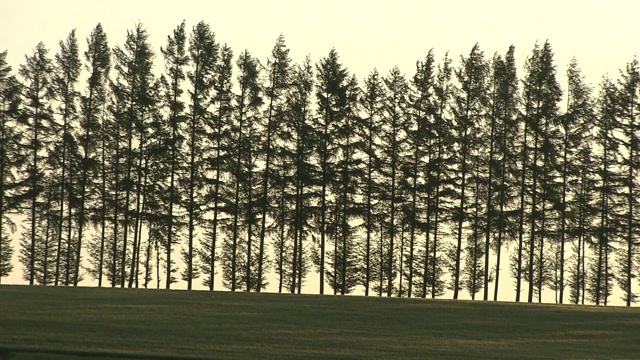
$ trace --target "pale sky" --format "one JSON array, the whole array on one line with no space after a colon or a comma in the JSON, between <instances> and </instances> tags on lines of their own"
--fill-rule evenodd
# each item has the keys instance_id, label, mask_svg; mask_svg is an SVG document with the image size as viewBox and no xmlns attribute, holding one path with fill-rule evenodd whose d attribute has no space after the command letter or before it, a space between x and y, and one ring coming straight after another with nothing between
<instances>
[{"instance_id":1,"label":"pale sky","mask_svg":"<svg viewBox=\"0 0 640 360\"><path fill-rule=\"evenodd\" d=\"M247 0L219 1L74 0L0 0L0 51L9 50L8 60L15 68L40 40L55 54L58 44L75 27L82 46L97 22L102 23L111 46L122 44L129 29L139 22L146 26L159 57L159 47L165 45L166 37L184 19L189 30L201 19L210 24L219 42L228 43L236 55L246 48L261 60L266 59L278 35L284 34L294 60L301 61L308 53L314 62L325 56L334 46L347 68L361 80L375 67L384 75L395 64L410 78L413 74L416 61L424 58L430 48L434 48L437 60L448 50L456 62L461 54L467 54L477 41L489 59L496 51L503 55L511 44L515 44L518 63L522 64L536 42L542 43L549 38L555 52L560 80L564 84L564 73L572 57L576 57L589 82L597 86L605 72L615 76L639 51L640 28L637 17L640 12L640 2L632 0L543 0L531 1L497 0L455 0L425 1L335 0L311 1L298 0L252 1ZM156 60L156 71L161 70L162 62Z\"/></svg>"},{"instance_id":2,"label":"pale sky","mask_svg":"<svg viewBox=\"0 0 640 360\"><path fill-rule=\"evenodd\" d=\"M299 62L308 54L314 63L326 55L333 47L337 50L343 63L361 81L375 67L384 75L396 64L409 79L413 76L416 61L424 58L430 49L434 47L437 62L448 50L456 65L461 54L467 55L477 41L488 59L497 51L503 55L511 44L515 45L519 75L522 76L522 65L536 42L541 44L548 39L554 49L560 84L566 84L565 72L570 61L575 55L588 83L597 86L604 74L615 76L640 51L640 1L630 0L546 0L528 1L506 0L443 0L436 1L400 0L329 0L315 1L293 0L254 1L242 0L211 1L119 0L0 0L0 51L9 50L8 59L15 71L39 41L43 41L52 56L59 50L58 42L66 37L71 29L76 29L82 52L86 51L86 39L97 23L102 23L111 47L123 44L127 31L140 22L147 28L156 54L155 71L160 72L163 68L159 47L165 45L167 37L184 19L189 30L201 19L210 24L218 42L229 44L236 55L246 48L264 63L280 33L284 35L294 61ZM513 300L513 281L507 278L508 268L504 265L500 299ZM21 283L22 266L16 263L14 271L3 283ZM316 284L316 273L307 279L307 284ZM615 293L612 298L617 304L619 297ZM14 241L14 249L18 252L18 242Z\"/></svg>"}]
</instances>

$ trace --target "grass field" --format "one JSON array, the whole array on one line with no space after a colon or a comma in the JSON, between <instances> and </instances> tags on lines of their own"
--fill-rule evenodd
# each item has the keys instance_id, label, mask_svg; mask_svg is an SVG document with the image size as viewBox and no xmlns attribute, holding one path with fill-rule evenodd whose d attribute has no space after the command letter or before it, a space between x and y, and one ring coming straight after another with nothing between
<instances>
[{"instance_id":1,"label":"grass field","mask_svg":"<svg viewBox=\"0 0 640 360\"><path fill-rule=\"evenodd\" d=\"M383 359L437 358L448 359L640 359L640 309L584 306L529 305L523 304L437 300L235 293L116 289L9 286L0 286L0 359L207 359L211 358L264 359Z\"/></svg>"}]
</instances>

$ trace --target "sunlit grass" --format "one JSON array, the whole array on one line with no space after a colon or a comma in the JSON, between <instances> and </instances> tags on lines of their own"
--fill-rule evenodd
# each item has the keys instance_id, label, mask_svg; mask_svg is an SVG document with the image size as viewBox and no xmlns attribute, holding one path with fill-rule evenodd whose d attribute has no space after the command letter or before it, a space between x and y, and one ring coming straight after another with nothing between
<instances>
[{"instance_id":1,"label":"sunlit grass","mask_svg":"<svg viewBox=\"0 0 640 360\"><path fill-rule=\"evenodd\" d=\"M640 355L640 309L584 306L567 306L438 300L262 294L115 289L8 286L0 286L0 358L12 355L11 359L140 358L167 359L249 358L254 359L322 359L329 358L352 359L466 358L481 359L595 359L638 359Z\"/></svg>"}]
</instances>

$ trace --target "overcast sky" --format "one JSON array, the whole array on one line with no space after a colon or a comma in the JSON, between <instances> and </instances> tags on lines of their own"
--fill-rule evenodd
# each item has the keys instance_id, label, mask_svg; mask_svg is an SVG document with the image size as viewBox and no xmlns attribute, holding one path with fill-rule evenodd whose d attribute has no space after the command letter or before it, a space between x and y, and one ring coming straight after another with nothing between
<instances>
[{"instance_id":1,"label":"overcast sky","mask_svg":"<svg viewBox=\"0 0 640 360\"><path fill-rule=\"evenodd\" d=\"M39 41L43 41L52 56L58 51L58 41L64 39L72 29L76 29L82 51L86 50L86 39L97 23L102 23L112 47L123 43L128 30L140 22L147 28L157 56L167 37L184 18L189 29L202 20L210 24L218 42L229 44L236 55L246 48L262 61L267 58L279 34L284 35L294 61L301 61L308 54L314 62L327 55L333 47L337 50L343 63L361 81L375 67L384 75L396 64L409 78L413 75L416 60L423 59L432 47L439 62L447 50L457 63L461 54L467 55L476 41L489 59L495 51L503 55L511 44L515 45L520 76L523 63L537 41L541 44L548 39L554 49L560 84L565 84L565 71L572 58L576 57L588 82L596 86L607 72L614 77L640 51L640 1L552 0L523 1L505 0L413 0L343 0L211 1L71 0L0 0L0 51L9 50L8 59L15 71ZM513 299L512 281L505 279L501 282L501 298ZM18 263L14 271L3 283L21 282L22 267ZM161 71L162 61L158 58L155 63L156 71ZM306 284L316 283L312 275Z\"/></svg>"},{"instance_id":2,"label":"overcast sky","mask_svg":"<svg viewBox=\"0 0 640 360\"><path fill-rule=\"evenodd\" d=\"M638 52L640 45L640 28L637 17L640 12L640 2L632 0L603 1L589 0L539 0L535 1L485 0L410 1L406 0L340 0L214 1L64 0L0 0L0 51L9 49L9 61L15 68L39 41L43 41L53 55L58 49L58 41L65 38L74 27L82 44L99 21L107 33L110 45L122 44L128 30L140 22L147 27L157 54L160 46L164 46L167 35L184 19L189 30L201 19L210 24L219 42L228 43L237 55L246 48L261 60L266 59L278 35L284 34L294 60L300 62L308 53L315 62L335 47L347 68L361 80L375 67L384 74L395 64L409 77L413 75L415 62L425 57L430 48L434 48L438 60L448 51L457 62L461 54L467 54L477 41L489 58L497 51L503 55L511 44L515 44L518 63L522 64L536 42L550 41L555 51L560 81L564 84L564 73L572 57L576 57L589 82L596 85L607 72L614 76ZM156 61L156 67L162 66L161 61Z\"/></svg>"}]
</instances>

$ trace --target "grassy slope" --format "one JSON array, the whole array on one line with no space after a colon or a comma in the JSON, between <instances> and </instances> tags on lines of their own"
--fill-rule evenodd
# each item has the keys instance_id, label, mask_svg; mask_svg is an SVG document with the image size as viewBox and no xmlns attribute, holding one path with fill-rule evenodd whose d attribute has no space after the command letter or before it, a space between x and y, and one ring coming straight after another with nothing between
<instances>
[{"instance_id":1,"label":"grassy slope","mask_svg":"<svg viewBox=\"0 0 640 360\"><path fill-rule=\"evenodd\" d=\"M275 359L304 358L375 358L522 358L578 359L593 358L640 359L640 309L566 306L437 300L261 294L114 289L10 286L0 286L0 354L14 353L12 359L68 359L72 356L159 358L171 359L194 358L271 358Z\"/></svg>"}]
</instances>

